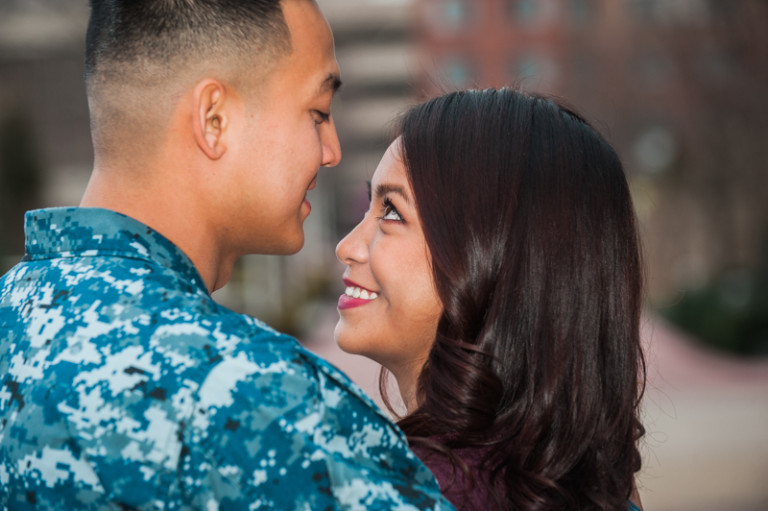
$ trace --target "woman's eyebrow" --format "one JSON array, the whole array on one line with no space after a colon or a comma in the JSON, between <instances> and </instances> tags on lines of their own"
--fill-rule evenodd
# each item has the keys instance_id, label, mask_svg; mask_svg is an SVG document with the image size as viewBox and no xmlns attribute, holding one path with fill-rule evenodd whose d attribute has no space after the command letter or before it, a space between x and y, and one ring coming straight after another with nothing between
<instances>
[{"instance_id":1,"label":"woman's eyebrow","mask_svg":"<svg viewBox=\"0 0 768 511\"><path fill-rule=\"evenodd\" d=\"M412 204L410 198L404 188L398 185L385 183L380 183L382 184L377 185L376 190L375 197L380 198L390 194L396 194L402 197L402 198L408 205Z\"/></svg>"}]
</instances>

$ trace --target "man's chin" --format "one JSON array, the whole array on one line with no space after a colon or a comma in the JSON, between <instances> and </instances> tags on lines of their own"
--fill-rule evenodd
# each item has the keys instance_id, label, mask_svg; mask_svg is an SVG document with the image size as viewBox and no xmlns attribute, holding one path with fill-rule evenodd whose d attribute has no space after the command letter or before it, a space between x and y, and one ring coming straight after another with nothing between
<instances>
[{"instance_id":1,"label":"man's chin","mask_svg":"<svg viewBox=\"0 0 768 511\"><path fill-rule=\"evenodd\" d=\"M276 226L268 231L262 231L252 237L249 244L242 249L241 254L266 255L291 255L297 253L303 248L305 241L305 237L302 222L296 221L279 228Z\"/></svg>"},{"instance_id":2,"label":"man's chin","mask_svg":"<svg viewBox=\"0 0 768 511\"><path fill-rule=\"evenodd\" d=\"M305 240L303 230L300 230L298 234L289 239L283 239L279 245L274 246L272 250L267 253L274 255L292 255L298 253L303 248Z\"/></svg>"}]
</instances>

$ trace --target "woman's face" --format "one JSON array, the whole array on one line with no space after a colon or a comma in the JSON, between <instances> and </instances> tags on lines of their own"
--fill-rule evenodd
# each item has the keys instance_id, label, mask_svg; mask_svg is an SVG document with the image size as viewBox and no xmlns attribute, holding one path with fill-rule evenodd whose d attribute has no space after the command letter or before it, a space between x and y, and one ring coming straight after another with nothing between
<instances>
[{"instance_id":1,"label":"woman's face","mask_svg":"<svg viewBox=\"0 0 768 511\"><path fill-rule=\"evenodd\" d=\"M397 378L420 371L433 343L442 306L434 285L431 268L431 260L419 219L413 195L400 154L400 144L398 139L388 148L372 178L370 206L363 219L337 246L336 253L339 260L347 266L343 276L347 292L340 297L338 306L340 318L335 330L335 337L340 347L345 351L366 356L376 361L391 371Z\"/></svg>"}]
</instances>

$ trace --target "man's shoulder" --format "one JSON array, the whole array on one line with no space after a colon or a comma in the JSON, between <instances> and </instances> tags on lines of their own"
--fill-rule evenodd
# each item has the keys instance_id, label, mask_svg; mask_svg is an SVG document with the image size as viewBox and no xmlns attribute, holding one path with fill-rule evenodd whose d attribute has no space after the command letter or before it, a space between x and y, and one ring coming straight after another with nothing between
<instances>
[{"instance_id":1,"label":"man's shoulder","mask_svg":"<svg viewBox=\"0 0 768 511\"><path fill-rule=\"evenodd\" d=\"M200 389L197 405L185 434L190 448L189 462L185 467L185 476L203 489L211 478L210 471L217 468L216 478L226 480L226 488L241 488L243 502L255 493L275 508L286 508L300 502L320 504L312 500L326 494L340 509L391 509L395 508L440 509L442 502L432 476L410 451L403 433L343 374L297 345L276 351L283 355L265 363L249 349L231 353L216 366ZM217 451L219 465L205 456ZM223 475L221 467L238 467Z\"/></svg>"},{"instance_id":2,"label":"man's shoulder","mask_svg":"<svg viewBox=\"0 0 768 511\"><path fill-rule=\"evenodd\" d=\"M77 365L81 373L107 366L134 374L138 367L131 359L137 357L152 369L151 373L166 381L177 380L200 385L218 365L225 361L246 359L263 368L282 362L301 368L296 341L255 318L235 312L216 303L206 290L182 278L166 267L145 260L120 257L86 256L24 262L13 269L0 280L0 325L9 332L2 349L25 353L38 352L54 362L46 366L53 373L70 362Z\"/></svg>"}]
</instances>

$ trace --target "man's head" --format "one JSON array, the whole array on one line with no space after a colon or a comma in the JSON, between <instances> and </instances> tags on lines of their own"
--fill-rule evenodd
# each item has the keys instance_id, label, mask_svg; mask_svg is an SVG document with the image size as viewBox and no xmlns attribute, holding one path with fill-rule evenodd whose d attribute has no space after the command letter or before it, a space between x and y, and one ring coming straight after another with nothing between
<instances>
[{"instance_id":1,"label":"man's head","mask_svg":"<svg viewBox=\"0 0 768 511\"><path fill-rule=\"evenodd\" d=\"M98 153L114 156L126 144L118 143L128 133L134 138L156 139L163 134L173 105L172 98L180 95L185 88L201 78L212 74L231 83L240 84L267 74L277 60L291 50L290 35L283 16L280 0L91 0L92 9L86 39L85 72L90 107L95 148ZM148 150L147 144L137 139L131 147Z\"/></svg>"},{"instance_id":2,"label":"man's head","mask_svg":"<svg viewBox=\"0 0 768 511\"><path fill-rule=\"evenodd\" d=\"M293 253L303 245L303 222L311 209L304 195L314 186L318 167L335 165L342 156L330 111L331 101L340 83L332 35L314 0L92 0L93 9L87 37L86 76L95 152L95 170L82 204L111 208L134 217L161 231L190 255L206 280L206 265L218 268L206 282L214 289L229 277L226 268L245 253ZM213 253L195 258L195 253Z\"/></svg>"}]
</instances>

